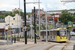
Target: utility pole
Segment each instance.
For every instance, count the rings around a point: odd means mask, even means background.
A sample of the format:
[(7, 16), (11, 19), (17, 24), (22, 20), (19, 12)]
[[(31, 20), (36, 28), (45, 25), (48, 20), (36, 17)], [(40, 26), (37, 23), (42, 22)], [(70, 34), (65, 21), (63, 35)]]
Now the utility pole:
[(20, 14), (20, 0), (19, 1), (19, 34), (21, 31), (21, 25)]
[(36, 21), (35, 10), (35, 6), (34, 8), (34, 27), (35, 39), (35, 44), (36, 42), (36, 24), (35, 21), (36, 23), (35, 19)]
[(32, 35), (33, 37), (32, 32), (32, 14), (31, 17), (31, 42), (32, 40)]
[(39, 10), (39, 37), (40, 35), (40, 0), (38, 0), (38, 4)]
[(46, 14), (46, 42), (48, 42), (47, 33), (47, 11)]
[(25, 26), (25, 35), (24, 33), (25, 37), (25, 44), (27, 44), (27, 36), (26, 25), (26, 0), (24, 0), (24, 14)]

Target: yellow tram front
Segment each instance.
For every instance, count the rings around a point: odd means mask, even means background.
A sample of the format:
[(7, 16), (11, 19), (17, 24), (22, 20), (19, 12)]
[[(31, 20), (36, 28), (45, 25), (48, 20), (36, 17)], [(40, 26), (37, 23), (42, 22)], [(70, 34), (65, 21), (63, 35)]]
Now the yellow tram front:
[[(67, 42), (68, 41), (68, 37), (67, 30), (66, 28), (57, 28), (57, 29), (45, 30), (41, 30), (41, 34), (40, 38), (42, 41), (45, 40), (50, 41), (63, 42)], [(47, 30), (47, 35), (46, 33)]]
[(68, 37), (67, 30), (66, 28), (58, 28), (57, 31), (57, 42), (67, 42), (68, 41)]

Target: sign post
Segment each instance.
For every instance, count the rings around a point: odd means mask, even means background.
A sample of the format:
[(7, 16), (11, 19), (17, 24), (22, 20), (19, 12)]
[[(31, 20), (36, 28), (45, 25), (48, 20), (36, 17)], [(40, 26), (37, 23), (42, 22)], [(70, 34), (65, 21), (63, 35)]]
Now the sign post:
[(70, 20), (68, 23), (68, 27), (72, 27), (72, 22)]
[(5, 39), (7, 38), (6, 35), (6, 31), (5, 30), (8, 30), (8, 23), (7, 25), (6, 23), (4, 31)]

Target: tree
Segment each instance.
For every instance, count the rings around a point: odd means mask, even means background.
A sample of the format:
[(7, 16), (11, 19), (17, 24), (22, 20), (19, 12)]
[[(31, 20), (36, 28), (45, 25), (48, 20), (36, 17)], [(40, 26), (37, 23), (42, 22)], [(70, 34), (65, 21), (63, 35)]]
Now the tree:
[(56, 15), (54, 13), (49, 15), (52, 15), (50, 16)]
[(62, 15), (59, 19), (59, 21), (60, 21), (65, 24), (69, 23), (68, 22), (68, 21), (72, 21), (72, 16), (66, 11), (62, 11)]
[(75, 21), (75, 15), (73, 16), (72, 17), (72, 21)]
[(4, 19), (6, 17), (4, 15), (0, 15), (0, 19)]
[[(21, 10), (20, 12), (20, 16), (24, 17), (24, 14)], [(14, 10), (14, 14), (18, 13), (19, 15), (19, 11), (17, 9), (15, 12)]]

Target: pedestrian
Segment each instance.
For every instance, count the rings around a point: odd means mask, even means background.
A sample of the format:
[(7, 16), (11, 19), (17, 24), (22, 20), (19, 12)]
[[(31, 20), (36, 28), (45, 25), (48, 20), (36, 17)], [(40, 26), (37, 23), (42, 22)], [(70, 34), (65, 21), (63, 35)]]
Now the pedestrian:
[(13, 36), (11, 42), (12, 40), (12, 45), (13, 43)]

